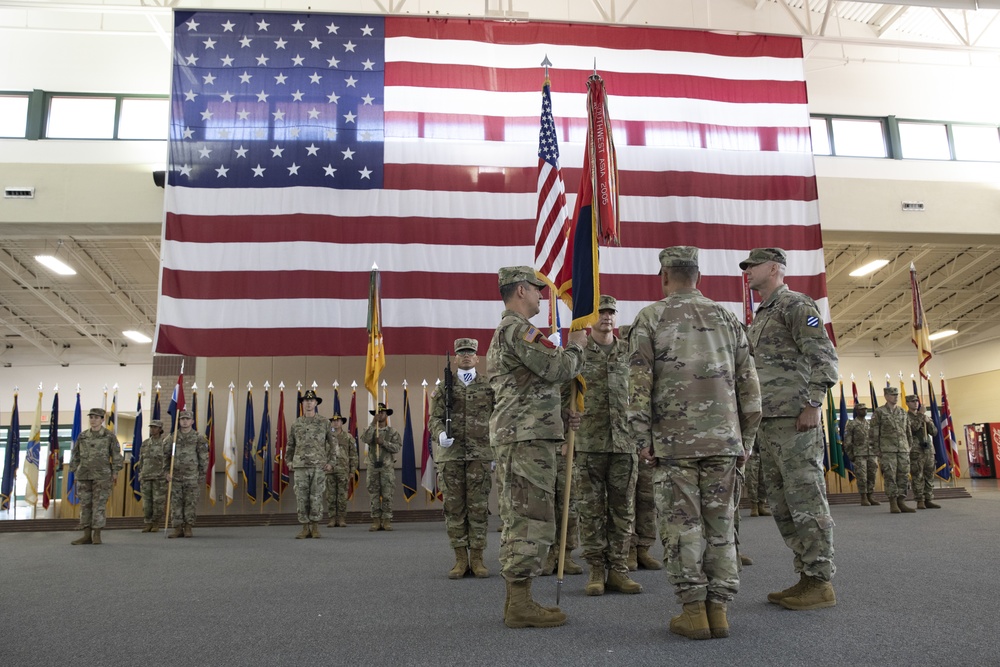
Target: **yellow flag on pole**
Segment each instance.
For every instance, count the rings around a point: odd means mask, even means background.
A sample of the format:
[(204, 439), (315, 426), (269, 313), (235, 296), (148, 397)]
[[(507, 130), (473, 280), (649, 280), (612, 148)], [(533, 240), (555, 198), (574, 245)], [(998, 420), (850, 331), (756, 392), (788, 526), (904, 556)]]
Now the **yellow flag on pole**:
[(380, 277), (377, 265), (373, 265), (370, 281), (368, 316), (367, 324), (368, 340), (365, 376), (365, 386), (377, 404), (378, 401), (378, 385), (381, 372), (385, 366), (385, 361), (381, 323), (380, 282)]

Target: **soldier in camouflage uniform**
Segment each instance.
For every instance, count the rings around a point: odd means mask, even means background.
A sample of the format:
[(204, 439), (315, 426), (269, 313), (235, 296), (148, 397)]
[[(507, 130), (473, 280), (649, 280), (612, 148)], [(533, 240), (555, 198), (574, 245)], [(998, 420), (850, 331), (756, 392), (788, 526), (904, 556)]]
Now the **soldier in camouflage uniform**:
[(504, 622), (509, 627), (554, 627), (564, 624), (567, 617), (557, 608), (542, 607), (531, 597), (531, 581), (540, 574), (543, 560), (556, 537), (555, 494), (556, 459), (565, 436), (560, 387), (582, 371), (586, 333), (578, 330), (569, 334), (567, 348), (556, 347), (528, 320), (540, 311), (541, 288), (545, 285), (529, 266), (500, 268), (498, 282), (505, 309), (487, 352), (487, 375), (495, 394), (495, 407), (490, 420), (490, 436), (497, 455), (500, 493), (499, 504), (504, 526), (500, 551), (501, 571), (506, 583), (507, 595), (504, 606)]
[(489, 438), (489, 418), (493, 410), (494, 399), (493, 390), (485, 377), (477, 376), (478, 340), (460, 337), (454, 343), (457, 371), (451, 391), (451, 405), (447, 407), (445, 387), (439, 385), (431, 395), (429, 425), (431, 440), (434, 444), (434, 462), (437, 468), (439, 484), (444, 500), (444, 510), (447, 532), (456, 560), (448, 575), (450, 579), (462, 579), (470, 568), (478, 578), (488, 577), (490, 573), (483, 562), (483, 551), (487, 545), (488, 502), (492, 484), (491, 467), (493, 456)]
[(139, 475), (144, 515), (144, 525), (142, 532), (159, 532), (159, 524), (163, 521), (166, 501), (167, 487), (165, 462), (169, 454), (171, 440), (163, 434), (163, 422), (159, 420), (152, 420), (149, 425), (150, 437), (141, 443), (139, 461)]
[(639, 457), (628, 435), (627, 411), (628, 397), (628, 345), (614, 336), (618, 304), (614, 297), (602, 295), (599, 301), (599, 320), (594, 325), (586, 343), (583, 375), (587, 388), (580, 428), (575, 437), (575, 461), (582, 556), (589, 563), (589, 580), (585, 587), (587, 595), (602, 595), (606, 588), (627, 593), (640, 593), (643, 587), (629, 578), (627, 557), (635, 513), (634, 499)]
[(757, 248), (740, 264), (751, 288), (759, 293), (761, 302), (748, 333), (761, 386), (763, 419), (758, 430), (757, 443), (760, 447), (770, 508), (782, 536), (794, 555), (794, 568), (801, 578), (798, 583), (782, 591), (769, 594), (768, 601), (793, 610), (817, 609), (836, 605), (836, 599), (832, 584), (834, 572), (833, 522), (827, 501), (823, 457), (825, 446), (820, 425), (822, 403), (829, 388), (837, 382), (838, 359), (815, 302), (806, 295), (792, 291), (785, 284), (786, 254), (781, 248)]
[(917, 511), (903, 502), (907, 493), (909, 465), (909, 431), (906, 412), (898, 405), (899, 391), (898, 387), (888, 386), (884, 390), (884, 403), (874, 410), (869, 426), (869, 437), (871, 446), (879, 460), (881, 466), (886, 494), (888, 498), (891, 513), (913, 513)]
[(207, 439), (193, 428), (193, 413), (189, 410), (182, 410), (178, 416), (179, 427), (172, 456), (168, 454), (165, 465), (170, 472), (167, 479), (171, 481), (171, 518), (174, 531), (168, 538), (192, 537), (201, 489), (206, 475), (209, 454)]
[(112, 489), (123, 466), (121, 448), (113, 432), (103, 426), (105, 411), (95, 407), (88, 412), (90, 428), (82, 432), (73, 444), (69, 469), (75, 476), (75, 487), (80, 506), (80, 525), (84, 532), (83, 536), (73, 541), (73, 545), (90, 544), (102, 544), (101, 532), (106, 522), (106, 505)]
[(916, 509), (934, 509), (941, 507), (933, 501), (933, 480), (937, 468), (932, 438), (937, 434), (937, 430), (930, 417), (921, 411), (919, 396), (913, 394), (905, 396), (908, 409), (907, 419), (910, 442), (910, 471), (914, 496), (916, 503)]
[(670, 632), (694, 639), (729, 637), (727, 604), (739, 590), (738, 562), (734, 536), (734, 494), (738, 471), (752, 447), (760, 415), (761, 396), (755, 367), (743, 326), (729, 310), (702, 295), (696, 286), (700, 277), (697, 247), (678, 246), (664, 249), (659, 255), (664, 299), (640, 310), (630, 330), (630, 394), (628, 420), (637, 449), (644, 460), (656, 462), (654, 488), (668, 575), (684, 611), (670, 621)]
[(326, 474), (326, 495), (329, 521), (327, 527), (346, 527), (347, 500), (349, 482), (359, 467), (358, 453), (355, 440), (344, 428), (346, 421), (339, 413), (333, 415), (330, 419), (331, 429), (337, 442), (336, 452), (337, 456), (331, 471)]
[(866, 419), (867, 407), (864, 403), (856, 403), (853, 408), (853, 419), (846, 424), (844, 440), (844, 450), (853, 465), (862, 506), (881, 505), (873, 497), (876, 475), (876, 469), (877, 463), (872, 446), (869, 440), (869, 426)]
[(371, 512), (372, 522), (369, 532), (381, 530), (392, 531), (392, 506), (395, 483), (394, 454), (401, 450), (402, 440), (398, 431), (388, 425), (388, 416), (392, 416), (393, 410), (387, 408), (384, 403), (379, 403), (377, 410), (369, 411), (376, 418), (368, 427), (360, 437), (361, 443), (367, 447), (368, 466), (367, 473), (367, 487), (371, 500)]
[(333, 465), (339, 456), (338, 441), (330, 428), (329, 421), (317, 414), (316, 409), (323, 400), (312, 390), (306, 390), (301, 399), (303, 414), (291, 425), (286, 450), (286, 458), (294, 472), (297, 518), (302, 527), (295, 539), (321, 538), (318, 528), (323, 512), (323, 501), (326, 484), (326, 473), (333, 471)]

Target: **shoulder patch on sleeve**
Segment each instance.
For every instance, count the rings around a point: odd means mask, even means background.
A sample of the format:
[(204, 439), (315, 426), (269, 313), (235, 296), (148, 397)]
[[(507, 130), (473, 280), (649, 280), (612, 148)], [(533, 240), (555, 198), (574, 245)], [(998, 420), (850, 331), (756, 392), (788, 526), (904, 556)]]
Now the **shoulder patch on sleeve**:
[(806, 325), (810, 327), (815, 328), (819, 327), (820, 323), (820, 318), (814, 315), (812, 316), (808, 316), (806, 320)]
[(529, 327), (523, 337), (524, 340), (529, 343), (539, 343), (548, 348), (554, 349), (555, 345), (550, 341), (547, 338), (541, 331), (534, 327)]

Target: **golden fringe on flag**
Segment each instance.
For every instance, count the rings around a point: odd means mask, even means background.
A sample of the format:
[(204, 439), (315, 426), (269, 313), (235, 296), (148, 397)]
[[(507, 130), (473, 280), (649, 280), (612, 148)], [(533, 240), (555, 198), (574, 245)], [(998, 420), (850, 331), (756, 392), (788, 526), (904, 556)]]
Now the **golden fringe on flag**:
[(929, 330), (925, 318), (915, 266), (911, 261), (910, 272), (912, 299), (912, 334), (911, 339), (917, 350), (918, 358), (918, 370), (921, 377), (929, 381), (929, 375), (925, 369), (926, 365), (933, 356), (929, 336)]
[(380, 277), (377, 266), (374, 264), (371, 272), (367, 328), (368, 334), (368, 342), (364, 385), (378, 403), (378, 384), (381, 372), (385, 366), (385, 362), (381, 324), (380, 283)]

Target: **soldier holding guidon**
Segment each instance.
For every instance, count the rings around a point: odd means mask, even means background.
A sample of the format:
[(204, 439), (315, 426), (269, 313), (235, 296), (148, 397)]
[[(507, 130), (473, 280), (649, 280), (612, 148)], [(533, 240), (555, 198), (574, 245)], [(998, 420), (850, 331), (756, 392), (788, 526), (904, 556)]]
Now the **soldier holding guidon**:
[(402, 439), (400, 433), (388, 424), (388, 416), (392, 416), (393, 410), (386, 407), (385, 403), (379, 403), (377, 409), (368, 412), (376, 418), (360, 437), (361, 442), (367, 446), (368, 465), (367, 474), (367, 489), (370, 495), (372, 524), (369, 528), (370, 532), (381, 530), (392, 531), (392, 507), (395, 482), (394, 455), (402, 449)]
[(908, 409), (907, 415), (910, 449), (910, 472), (916, 505), (916, 509), (937, 509), (941, 506), (933, 502), (933, 480), (937, 469), (932, 439), (938, 432), (931, 418), (920, 410), (920, 398), (915, 394), (905, 396)]

